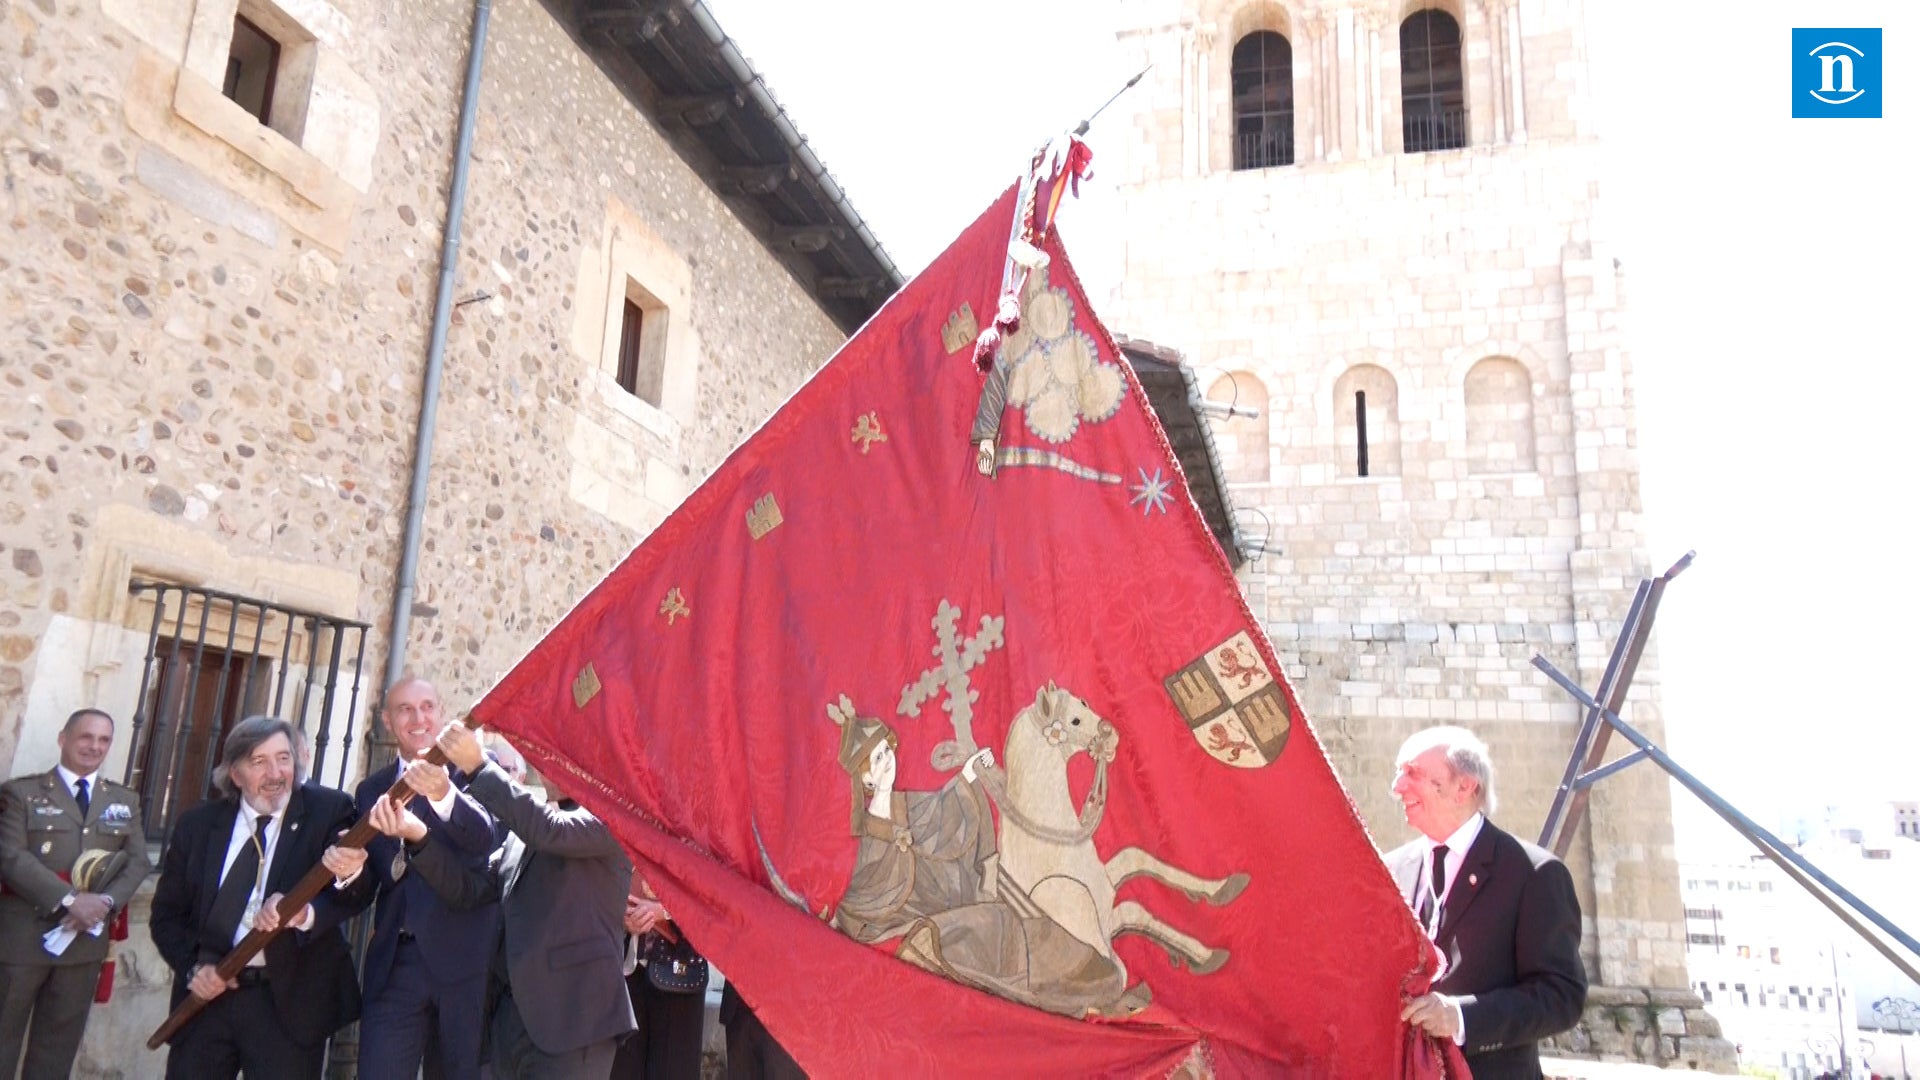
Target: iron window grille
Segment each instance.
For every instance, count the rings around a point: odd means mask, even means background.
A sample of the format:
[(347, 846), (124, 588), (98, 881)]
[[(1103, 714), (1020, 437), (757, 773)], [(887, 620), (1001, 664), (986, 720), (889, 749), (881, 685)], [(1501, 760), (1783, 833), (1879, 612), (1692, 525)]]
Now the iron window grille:
[(313, 744), (309, 777), (325, 782), (336, 702), (344, 692), (347, 701), (334, 786), (344, 787), (357, 715), (368, 625), (213, 589), (167, 583), (135, 581), (130, 591), (154, 604), (139, 694), (134, 710), (124, 782), (139, 794), (149, 840), (165, 844), (181, 814), (212, 795), (221, 741), (232, 725), (250, 715), (267, 714), (285, 718)]
[(1232, 97), (1234, 112), (1234, 170), (1260, 169), (1292, 165), (1295, 160), (1292, 60), (1290, 43), (1283, 35), (1272, 31), (1259, 31), (1243, 37), (1234, 47), (1231, 64)]
[(1403, 150), (1413, 153), (1464, 148), (1468, 143), (1467, 111), (1464, 96), (1461, 31), (1458, 23), (1444, 11), (1429, 9), (1410, 15), (1400, 26), (1400, 53), (1402, 92)]

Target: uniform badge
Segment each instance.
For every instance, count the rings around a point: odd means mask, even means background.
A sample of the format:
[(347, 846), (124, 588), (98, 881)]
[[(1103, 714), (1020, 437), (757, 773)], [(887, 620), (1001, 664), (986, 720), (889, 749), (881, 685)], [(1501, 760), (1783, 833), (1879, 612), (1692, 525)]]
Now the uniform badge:
[(53, 845), (50, 841), (46, 842), (43, 842), (40, 847), (40, 854), (45, 855), (51, 853)]
[(130, 807), (121, 803), (113, 803), (104, 807), (100, 814), (101, 823), (126, 823), (131, 821), (133, 815)]

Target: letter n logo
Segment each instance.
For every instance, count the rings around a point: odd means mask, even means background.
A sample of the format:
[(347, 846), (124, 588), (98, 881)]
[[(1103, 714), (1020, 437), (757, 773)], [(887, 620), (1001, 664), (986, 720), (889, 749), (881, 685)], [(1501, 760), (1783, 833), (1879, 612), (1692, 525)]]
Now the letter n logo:
[(1797, 118), (1881, 118), (1882, 32), (1880, 28), (1794, 28), (1793, 33), (1793, 116)]

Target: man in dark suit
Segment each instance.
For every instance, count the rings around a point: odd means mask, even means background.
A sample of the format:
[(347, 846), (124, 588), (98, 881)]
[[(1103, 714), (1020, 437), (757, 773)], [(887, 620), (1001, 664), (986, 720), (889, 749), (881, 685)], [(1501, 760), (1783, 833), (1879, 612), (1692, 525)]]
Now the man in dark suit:
[[(367, 948), (363, 981), (364, 1005), (359, 1031), (359, 1080), (414, 1080), (425, 1061), (428, 1080), (479, 1080), (488, 954), (472, 943), (492, 940), (498, 926), (498, 904), (484, 904), (467, 911), (452, 910), (418, 875), (410, 874), (401, 841), (380, 835), (367, 847), (366, 869), (371, 885), (354, 893), (365, 901), (377, 894), (376, 917)], [(499, 839), (492, 816), (460, 788), (466, 775), (433, 768), (409, 775), (419, 794), (409, 805), (415, 815), (471, 869), (484, 872)], [(360, 815), (369, 812), (397, 780), (403, 768), (429, 750), (446, 722), (436, 690), (427, 680), (408, 675), (387, 690), (381, 714), (399, 750), (395, 763), (369, 775), (356, 789), (355, 804)]]
[[(490, 959), (486, 1036), (488, 1056), (494, 1075), (503, 1079), (608, 1077), (618, 1044), (637, 1027), (622, 974), (625, 903), (631, 880), (631, 862), (603, 822), (572, 803), (544, 804), (490, 761), (469, 728), (451, 723), (437, 740), (452, 766), (471, 775), (467, 791), (510, 832), (489, 871), (475, 871), (443, 835), (431, 831), (414, 812), (383, 799), (370, 815), (377, 829), (406, 842), (411, 870), (439, 892), (450, 909), (468, 909), (498, 900), (502, 914), (501, 930), (485, 950)], [(408, 774), (429, 767), (416, 763)]]
[[(0, 789), (0, 970), (0, 1076), (12, 1076), (17, 1064), (26, 1080), (70, 1075), (108, 948), (107, 923), (130, 902), (135, 890), (151, 870), (137, 794), (98, 775), (114, 736), (113, 718), (98, 709), (82, 709), (71, 714), (58, 736), (59, 764), (49, 772), (16, 778)], [(77, 880), (74, 872), (88, 852), (102, 853), (119, 865), (96, 881)], [(65, 931), (58, 954), (45, 937), (57, 928)]]
[(1581, 1016), (1587, 984), (1579, 953), (1581, 917), (1570, 873), (1552, 854), (1512, 837), (1487, 820), (1495, 807), (1492, 764), (1484, 744), (1468, 730), (1442, 726), (1415, 734), (1400, 749), (1393, 789), (1410, 824), (1423, 836), (1389, 853), (1384, 860), (1442, 955), (1445, 968), (1431, 991), (1405, 1006), (1401, 1019), (1462, 1047), (1475, 1080), (1528, 1080), (1542, 1076), (1536, 1042), (1575, 1026)]
[(321, 1075), (328, 1037), (359, 1016), (359, 993), (352, 960), (332, 906), (343, 901), (334, 889), (322, 893), (233, 980), (221, 980), (214, 967), (253, 928), (277, 928), (276, 904), (323, 856), (330, 842), (356, 821), (352, 801), (344, 793), (299, 781), (298, 734), (285, 720), (255, 716), (236, 725), (225, 738), (219, 784), (228, 797), (194, 807), (176, 824), (153, 899), (150, 928), (157, 949), (174, 971), (174, 1007), (190, 993), (210, 1003), (173, 1038), (165, 1074), (172, 1080), (231, 1080), (243, 1069), (248, 1076), (316, 1079)]

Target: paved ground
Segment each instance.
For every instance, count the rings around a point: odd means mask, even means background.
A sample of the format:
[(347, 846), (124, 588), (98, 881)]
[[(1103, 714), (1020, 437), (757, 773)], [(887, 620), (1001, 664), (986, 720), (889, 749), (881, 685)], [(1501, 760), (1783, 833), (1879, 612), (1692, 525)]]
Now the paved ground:
[(1661, 1069), (1653, 1066), (1635, 1063), (1612, 1063), (1552, 1058), (1542, 1058), (1542, 1066), (1546, 1080), (1670, 1080), (1674, 1077), (1687, 1075), (1702, 1076), (1714, 1075), (1687, 1069)]

